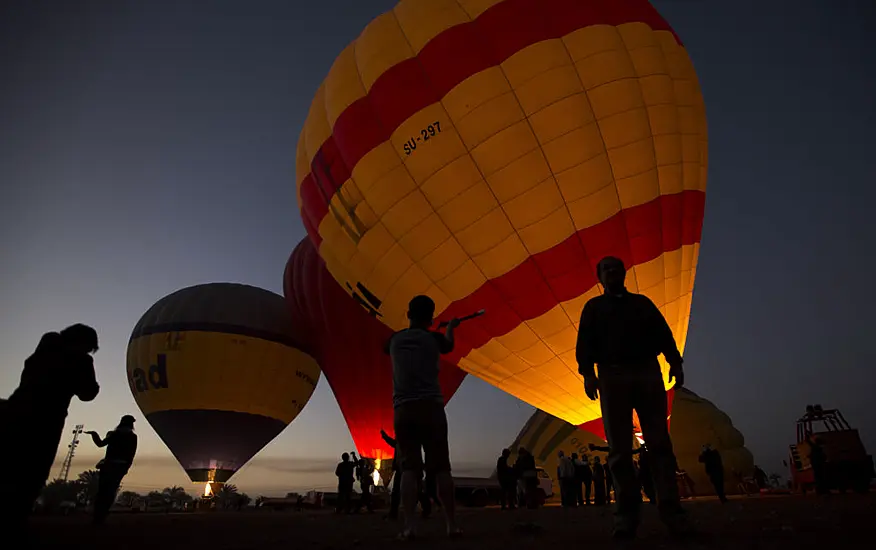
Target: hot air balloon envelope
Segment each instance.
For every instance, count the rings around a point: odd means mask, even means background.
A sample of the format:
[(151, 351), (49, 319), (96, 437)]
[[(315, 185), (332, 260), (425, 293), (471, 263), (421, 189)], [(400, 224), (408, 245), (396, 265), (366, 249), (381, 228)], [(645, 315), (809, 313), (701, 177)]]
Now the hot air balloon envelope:
[(606, 254), (622, 258), (628, 268), (628, 289), (648, 295), (666, 316), (682, 351), (685, 343), (704, 210), (707, 158), (705, 108), (691, 60), (669, 25), (646, 0), (406, 0), (368, 25), (358, 39), (340, 54), (316, 94), (298, 144), (296, 167), (300, 213), (310, 236), (334, 278), (395, 330), (404, 326), (406, 306), (412, 296), (425, 293), (435, 300), (441, 319), (486, 309), (486, 315), (467, 323), (458, 333), (454, 358), (461, 368), (537, 407), (577, 425), (600, 417), (600, 406), (585, 397), (574, 354), (578, 318), (585, 302), (598, 293), (595, 265)]
[(298, 415), (314, 391), (320, 372), (315, 360), (298, 349), (294, 336), (292, 320), (283, 298), (266, 290), (239, 284), (215, 283), (189, 287), (162, 298), (146, 312), (135, 327), (128, 346), (127, 371), (130, 388), (142, 412), (194, 482), (224, 482), (276, 436)]

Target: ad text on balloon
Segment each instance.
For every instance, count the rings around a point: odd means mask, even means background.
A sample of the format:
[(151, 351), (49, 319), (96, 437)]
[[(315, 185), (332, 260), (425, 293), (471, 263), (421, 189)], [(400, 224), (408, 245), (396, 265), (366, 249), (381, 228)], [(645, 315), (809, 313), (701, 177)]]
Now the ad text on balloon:
[(158, 354), (155, 364), (150, 365), (147, 372), (140, 368), (133, 369), (131, 373), (131, 385), (136, 393), (141, 393), (151, 389), (156, 390), (168, 388), (168, 383), (166, 359), (166, 354)]

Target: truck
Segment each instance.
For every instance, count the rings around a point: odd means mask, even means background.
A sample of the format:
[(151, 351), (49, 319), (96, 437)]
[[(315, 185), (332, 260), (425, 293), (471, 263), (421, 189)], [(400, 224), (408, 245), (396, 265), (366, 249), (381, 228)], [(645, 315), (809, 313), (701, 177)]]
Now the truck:
[[(499, 504), (501, 497), (501, 489), (496, 476), (487, 478), (467, 477), (454, 477), (456, 501), (465, 506), (480, 507)], [(550, 499), (553, 495), (553, 482), (550, 476), (544, 469), (539, 467), (537, 473), (542, 500)]]
[(872, 456), (867, 454), (857, 429), (852, 428), (838, 409), (824, 409), (819, 405), (808, 405), (804, 416), (798, 419), (796, 429), (796, 443), (789, 446), (789, 466), (792, 490), (804, 493), (815, 488), (815, 477), (809, 457), (811, 450), (810, 440), (815, 440), (822, 448), (826, 457), (825, 472), (827, 488), (842, 491), (851, 489), (857, 492), (866, 493), (869, 489), (872, 479), (876, 476)]

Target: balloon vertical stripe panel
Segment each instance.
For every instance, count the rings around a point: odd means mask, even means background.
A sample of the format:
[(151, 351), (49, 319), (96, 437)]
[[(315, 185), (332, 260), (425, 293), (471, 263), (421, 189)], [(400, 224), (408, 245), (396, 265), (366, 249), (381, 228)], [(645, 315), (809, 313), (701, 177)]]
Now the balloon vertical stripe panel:
[(599, 405), (585, 398), (574, 359), (574, 335), (583, 303), (598, 292), (594, 266), (605, 254), (621, 257), (629, 269), (628, 287), (649, 296), (665, 315), (682, 350), (685, 344), (705, 206), (707, 143), (705, 108), (692, 62), (679, 38), (646, 0), (507, 0), (492, 2), (410, 1), (375, 19), (338, 58), (316, 94), (298, 144), (296, 175), (301, 216), (330, 273), (342, 289), (365, 289), (382, 322), (393, 329), (404, 327), (406, 302), (417, 293), (433, 297), (442, 320), (486, 308), (487, 314), (461, 329), (454, 358), (461, 368), (576, 426), (600, 417)]
[(133, 331), (127, 353), (127, 377), (134, 398), (149, 422), (193, 480), (224, 482), (297, 417), (312, 395), (320, 375), (319, 367), (312, 357), (299, 350), (293, 324), (282, 297), (264, 290), (237, 284), (209, 284), (183, 289), (160, 300), (145, 314)]

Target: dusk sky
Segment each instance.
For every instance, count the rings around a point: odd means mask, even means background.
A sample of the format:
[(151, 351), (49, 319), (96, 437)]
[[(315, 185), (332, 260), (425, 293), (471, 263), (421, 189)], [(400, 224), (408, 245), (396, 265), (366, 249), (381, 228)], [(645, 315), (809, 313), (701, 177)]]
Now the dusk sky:
[[(102, 347), (95, 357), (101, 393), (93, 403), (72, 402), (68, 422), (105, 432), (126, 412), (136, 416), (141, 448), (124, 488), (144, 492), (174, 484), (191, 487), (185, 474), (139, 412), (125, 381), (125, 350), (133, 325), (154, 301), (184, 286), (216, 281), (242, 282), (282, 293), (282, 274), (289, 253), (305, 234), (296, 206), (294, 150), (313, 95), (337, 55), (372, 18), (391, 8), (396, 0), (122, 1), (32, 2), (2, 2), (0, 25), (0, 396), (15, 389), (23, 363), (43, 333), (81, 321), (97, 327)], [(870, 452), (876, 451), (876, 336), (873, 317), (876, 234), (872, 220), (876, 194), (876, 48), (868, 35), (876, 23), (876, 6), (870, 0), (654, 0), (654, 4), (682, 38), (694, 62), (706, 102), (709, 136), (709, 170), (704, 228), (686, 353), (687, 386), (725, 410), (745, 436), (757, 462), (768, 472), (786, 473), (781, 463), (795, 437), (794, 423), (809, 402), (840, 408), (861, 434)], [(354, 447), (331, 391), (323, 378), (302, 415), (232, 480), (251, 494), (281, 494), (296, 489), (331, 488), (337, 455)], [(534, 409), (470, 375), (448, 407), (453, 462), (458, 472), (486, 475)], [(91, 468), (101, 455), (86, 439), (74, 463), (74, 473)], [(57, 460), (62, 460), (69, 436), (65, 434)]]

